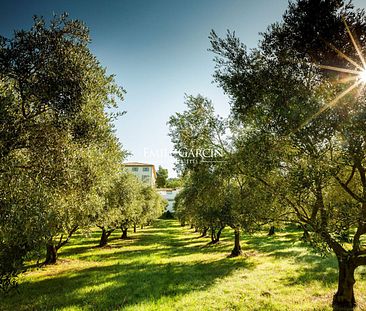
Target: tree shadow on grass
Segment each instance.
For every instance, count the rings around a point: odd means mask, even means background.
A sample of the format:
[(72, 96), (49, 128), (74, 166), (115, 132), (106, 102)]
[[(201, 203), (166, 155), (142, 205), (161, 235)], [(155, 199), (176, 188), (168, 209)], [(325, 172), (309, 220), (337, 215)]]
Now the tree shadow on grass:
[(338, 270), (337, 262), (335, 256), (331, 253), (327, 256), (322, 256), (318, 253), (308, 244), (300, 241), (300, 232), (294, 232), (290, 233), (268, 237), (269, 236), (262, 236), (246, 237), (246, 244), (248, 248), (258, 251), (276, 259), (285, 258), (292, 259), (301, 266), (301, 271), (298, 271), (296, 275), (291, 276), (285, 281), (289, 285), (301, 284), (302, 285), (310, 283), (314, 281), (319, 281), (325, 285), (334, 284), (337, 282)]
[(325, 286), (336, 285), (338, 276), (338, 270), (336, 262), (331, 256), (326, 258), (322, 258), (319, 260), (311, 262), (308, 266), (302, 268), (296, 275), (290, 276), (285, 280), (285, 283), (290, 286), (299, 285), (306, 285), (311, 283), (315, 281), (320, 282)]
[[(168, 258), (191, 255), (201, 255), (218, 253), (222, 253), (223, 255), (228, 252), (227, 248), (227, 244), (217, 244), (206, 247), (206, 240), (198, 241), (193, 241), (191, 237), (182, 238), (174, 234), (164, 235), (160, 235), (148, 233), (143, 233), (143, 234), (135, 236), (127, 240), (122, 240), (118, 238), (114, 238), (110, 239), (108, 246), (104, 248), (95, 248), (96, 252), (91, 255), (92, 248), (90, 247), (74, 248), (66, 249), (60, 252), (60, 258), (77, 254), (77, 258), (83, 260), (103, 261), (106, 260), (129, 260), (133, 258), (137, 260), (140, 257), (159, 256), (162, 258)], [(103, 250), (109, 250), (112, 252), (103, 252)]]
[[(41, 274), (39, 279), (27, 280), (19, 285), (19, 294), (12, 293), (0, 301), (0, 310), (49, 310), (70, 307), (77, 307), (93, 310), (113, 310), (145, 302), (153, 302), (163, 297), (173, 297), (177, 295), (183, 295), (192, 291), (205, 290), (219, 280), (235, 272), (236, 269), (254, 269), (254, 264), (243, 259), (228, 259), (224, 257), (214, 257), (221, 259), (216, 260), (202, 255), (220, 252), (225, 253), (222, 249), (226, 244), (208, 248), (201, 248), (205, 243), (204, 239), (199, 243), (194, 242), (191, 235), (182, 234), (182, 228), (173, 221), (159, 221), (153, 228), (145, 229), (133, 235), (131, 240), (118, 240), (119, 233), (114, 233), (110, 242), (112, 249), (92, 249), (97, 240), (94, 233), (88, 242), (81, 236), (72, 243), (60, 251), (60, 259), (77, 254), (77, 258), (83, 260), (63, 271), (59, 271), (55, 274), (48, 274)], [(192, 255), (188, 261), (184, 258), (169, 263), (170, 257)], [(209, 258), (203, 261), (199, 258)]]
[(37, 281), (21, 283), (19, 290), (24, 294), (14, 298), (14, 293), (2, 300), (3, 310), (48, 310), (74, 306), (94, 310), (114, 310), (144, 302), (155, 301), (163, 297), (172, 297), (186, 294), (192, 291), (205, 290), (217, 280), (234, 273), (236, 269), (244, 268), (248, 269), (253, 268), (253, 264), (242, 260), (230, 260), (225, 258), (220, 260), (203, 262), (156, 264), (152, 263), (144, 264), (133, 263), (121, 265), (117, 264), (104, 266), (99, 266), (57, 275), (51, 278)]
[[(129, 254), (138, 253), (142, 255), (157, 254), (169, 257), (189, 255), (197, 253), (198, 254), (213, 253), (218, 251), (220, 247), (223, 248), (228, 245), (221, 245), (214, 248), (204, 249), (207, 242), (207, 239), (196, 240), (194, 236), (189, 232), (182, 232), (182, 227), (174, 221), (166, 220), (161, 220), (155, 224), (155, 227), (142, 230), (136, 234), (132, 235), (130, 240), (122, 240), (117, 237), (119, 236), (112, 236), (109, 240), (109, 245), (113, 247), (117, 252), (123, 256)], [(131, 251), (126, 250), (125, 246), (138, 247), (138, 248)]]

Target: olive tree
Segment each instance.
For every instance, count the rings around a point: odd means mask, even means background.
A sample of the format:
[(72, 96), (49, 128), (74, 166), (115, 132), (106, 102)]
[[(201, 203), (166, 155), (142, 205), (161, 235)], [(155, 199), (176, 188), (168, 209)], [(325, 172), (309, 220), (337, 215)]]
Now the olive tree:
[[(262, 151), (263, 156), (253, 158), (253, 176), (265, 186), (266, 191), (277, 194), (279, 200), (291, 210), (293, 219), (311, 232), (312, 245), (333, 251), (338, 260), (339, 270), (338, 288), (333, 300), (334, 308), (352, 308), (355, 304), (353, 288), (355, 268), (366, 264), (365, 250), (362, 244), (362, 236), (366, 233), (365, 218), (365, 138), (364, 133), (365, 97), (363, 92), (355, 92), (357, 83), (352, 86), (352, 77), (345, 77), (344, 72), (357, 60), (357, 50), (365, 50), (365, 37), (361, 36), (358, 48), (353, 46), (347, 30), (349, 24), (356, 36), (366, 31), (366, 19), (363, 11), (353, 9), (352, 5), (339, 1), (321, 1), (299, 0), (290, 4), (281, 23), (272, 25), (264, 35), (257, 49), (249, 51), (233, 33), (228, 33), (226, 38), (219, 38), (213, 31), (211, 35), (212, 49), (216, 56), (216, 66), (215, 79), (231, 97), (232, 111), (244, 131), (256, 131), (259, 137), (268, 137), (268, 147)], [(332, 65), (346, 69), (340, 74), (330, 71)], [(352, 239), (344, 239), (352, 232)]]
[(103, 246), (108, 243), (108, 239), (112, 232), (121, 227), (121, 223), (127, 224), (129, 219), (137, 212), (142, 210), (137, 208), (138, 204), (142, 197), (140, 193), (142, 189), (142, 185), (133, 174), (124, 171), (122, 167), (117, 177), (114, 181), (113, 184), (107, 193), (106, 196), (103, 209), (96, 215), (96, 224), (102, 231), (101, 239), (99, 245), (99, 246)]
[(29, 253), (47, 245), (47, 263), (55, 262), (57, 255), (57, 249), (63, 245), (77, 228), (87, 224), (94, 211), (103, 205), (103, 196), (113, 175), (122, 159), (123, 154), (115, 138), (111, 123), (113, 115), (105, 113), (108, 107), (116, 106), (115, 98), (122, 98), (123, 90), (115, 84), (113, 76), (109, 76), (87, 46), (90, 40), (87, 27), (80, 21), (68, 19), (66, 15), (54, 18), (48, 25), (43, 18), (34, 17), (34, 24), (30, 30), (15, 31), (13, 38), (0, 37), (0, 172), (1, 176), (0, 217), (0, 267), (1, 281), (5, 280), (9, 284), (10, 276), (14, 276), (21, 270), (23, 261)]
[[(187, 110), (182, 113), (178, 113), (170, 118), (170, 135), (174, 144), (175, 156), (178, 161), (177, 166), (185, 178), (184, 188), (177, 198), (175, 209), (179, 218), (184, 221), (188, 221), (201, 228), (204, 236), (210, 228), (212, 243), (216, 243), (224, 227), (229, 225), (234, 231), (234, 247), (231, 255), (236, 256), (241, 255), (240, 232), (244, 230), (249, 233), (260, 227), (269, 217), (271, 210), (267, 207), (273, 202), (273, 195), (254, 190), (263, 186), (252, 176), (251, 167), (249, 157), (244, 161), (235, 127), (225, 120), (215, 115), (212, 103), (201, 96), (194, 97), (190, 96), (186, 100)], [(257, 149), (253, 145), (253, 152)]]

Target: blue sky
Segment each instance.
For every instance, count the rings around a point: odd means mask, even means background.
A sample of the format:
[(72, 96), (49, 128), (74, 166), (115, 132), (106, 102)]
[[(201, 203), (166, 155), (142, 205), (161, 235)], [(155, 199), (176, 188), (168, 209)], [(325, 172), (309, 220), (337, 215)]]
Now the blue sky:
[[(169, 154), (172, 148), (166, 123), (171, 115), (184, 109), (184, 94), (201, 94), (213, 100), (217, 114), (226, 115), (229, 110), (228, 100), (217, 86), (212, 83), (212, 74), (214, 69), (213, 54), (206, 50), (210, 47), (208, 36), (212, 28), (220, 35), (224, 35), (227, 29), (234, 30), (244, 43), (249, 47), (255, 47), (260, 37), (258, 33), (265, 31), (268, 25), (279, 20), (287, 6), (288, 0), (142, 0), (102, 1), (90, 0), (68, 1), (42, 0), (16, 1), (3, 2), (0, 23), (0, 34), (9, 37), (14, 29), (30, 28), (33, 14), (41, 15), (48, 19), (54, 13), (68, 12), (70, 17), (83, 20), (90, 29), (92, 41), (90, 47), (103, 66), (107, 67), (108, 72), (116, 75), (117, 82), (127, 90), (125, 99), (120, 105), (120, 109), (128, 112), (116, 122), (116, 134), (125, 148), (133, 154), (127, 160), (132, 161), (147, 162), (169, 168), (169, 176), (176, 176), (173, 170), (174, 160)], [(366, 0), (353, 1), (356, 7), (366, 7)]]

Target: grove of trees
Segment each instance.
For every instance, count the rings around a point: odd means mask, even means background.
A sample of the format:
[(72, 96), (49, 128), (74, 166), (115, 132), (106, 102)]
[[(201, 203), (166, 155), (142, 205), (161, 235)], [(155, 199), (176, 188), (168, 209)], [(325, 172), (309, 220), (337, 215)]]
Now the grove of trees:
[(58, 251), (79, 228), (89, 228), (96, 225), (102, 229), (101, 246), (106, 243), (106, 236), (117, 227), (127, 228), (134, 224), (146, 224), (161, 214), (165, 203), (155, 192), (124, 172), (123, 163), (126, 153), (115, 136), (112, 121), (121, 114), (109, 112), (117, 106), (117, 100), (123, 100), (124, 90), (115, 83), (114, 77), (109, 75), (89, 49), (89, 30), (81, 21), (69, 19), (65, 13), (47, 23), (43, 18), (35, 17), (32, 29), (16, 31), (12, 38), (0, 37), (0, 289), (6, 290), (15, 285), (17, 275), (25, 269), (24, 263), (27, 259), (45, 256), (45, 264), (56, 263)]
[(211, 46), (216, 66), (214, 80), (230, 98), (231, 113), (226, 121), (215, 115), (211, 101), (201, 96), (187, 96), (186, 101), (186, 111), (174, 115), (169, 119), (170, 133), (174, 145), (177, 168), (184, 178), (184, 190), (180, 193), (175, 206), (176, 212), (181, 221), (190, 223), (204, 231), (212, 230), (212, 242), (224, 226), (232, 227), (236, 235), (233, 255), (240, 254), (239, 236), (241, 231), (252, 232), (264, 224), (273, 225), (284, 221), (298, 224), (304, 231), (304, 236), (310, 245), (324, 253), (331, 252), (337, 257), (339, 276), (338, 288), (333, 299), (334, 308), (351, 308), (355, 307), (354, 286), (355, 282), (354, 273), (358, 266), (366, 265), (366, 122), (366, 101), (362, 73), (365, 67), (364, 57), (366, 49), (366, 16), (364, 11), (355, 9), (351, 3), (339, 0), (298, 0), (290, 3), (281, 23), (272, 24), (263, 34), (257, 48), (249, 50), (232, 31), (222, 38), (212, 31), (210, 36)]
[[(341, 0), (297, 0), (290, 3), (282, 22), (269, 26), (255, 49), (248, 49), (232, 31), (221, 37), (212, 30), (210, 39), (215, 65), (214, 80), (230, 98), (231, 114), (225, 119), (216, 115), (211, 101), (200, 95), (186, 97), (186, 111), (172, 115), (168, 123), (180, 178), (168, 180), (168, 170), (159, 166), (157, 183), (159, 187), (183, 187), (175, 202), (175, 214), (183, 224), (188, 223), (204, 236), (210, 234), (212, 244), (218, 243), (225, 227), (231, 228), (235, 234), (231, 256), (241, 255), (240, 234), (252, 233), (267, 224), (274, 233), (274, 227), (286, 223), (295, 223), (304, 231), (304, 240), (323, 254), (332, 253), (338, 260), (338, 287), (333, 299), (334, 308), (352, 309), (356, 304), (354, 292), (355, 269), (366, 264), (366, 112), (365, 81), (361, 76), (366, 71), (366, 13)], [(128, 229), (149, 224), (162, 213), (166, 202), (150, 187), (145, 185), (124, 170), (123, 162), (127, 154), (115, 136), (113, 122), (120, 114), (115, 112), (118, 100), (123, 100), (124, 91), (106, 71), (89, 49), (89, 29), (81, 22), (62, 15), (48, 22), (36, 16), (31, 30), (17, 30), (12, 38), (0, 37), (0, 289), (6, 290), (14, 286), (28, 259), (45, 258), (44, 264), (56, 263), (60, 248), (66, 244), (77, 230), (98, 227), (101, 231), (99, 246), (104, 247), (113, 231), (120, 229), (122, 239), (128, 238)]]

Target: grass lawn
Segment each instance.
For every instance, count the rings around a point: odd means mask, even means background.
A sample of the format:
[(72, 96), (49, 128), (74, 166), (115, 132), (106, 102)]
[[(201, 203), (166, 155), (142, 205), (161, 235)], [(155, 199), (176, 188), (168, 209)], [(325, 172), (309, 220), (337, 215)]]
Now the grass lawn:
[[(0, 310), (176, 310), (331, 310), (331, 300), (337, 284), (337, 265), (334, 257), (323, 258), (313, 253), (299, 239), (301, 232), (284, 232), (268, 238), (265, 233), (242, 237), (242, 245), (245, 255), (238, 258), (226, 258), (232, 249), (233, 238), (230, 230), (225, 228), (221, 243), (208, 246), (209, 239), (201, 238), (188, 227), (180, 227), (179, 223), (173, 220), (157, 220), (154, 225), (131, 234), (128, 240), (119, 240), (120, 232), (113, 234), (107, 247), (97, 248), (100, 232), (96, 231), (88, 237), (77, 233), (72, 241), (60, 251), (58, 264), (38, 269), (31, 270), (22, 276), (18, 292), (13, 292), (0, 298)], [(366, 310), (366, 268), (357, 269), (355, 292), (359, 306), (356, 310)]]

